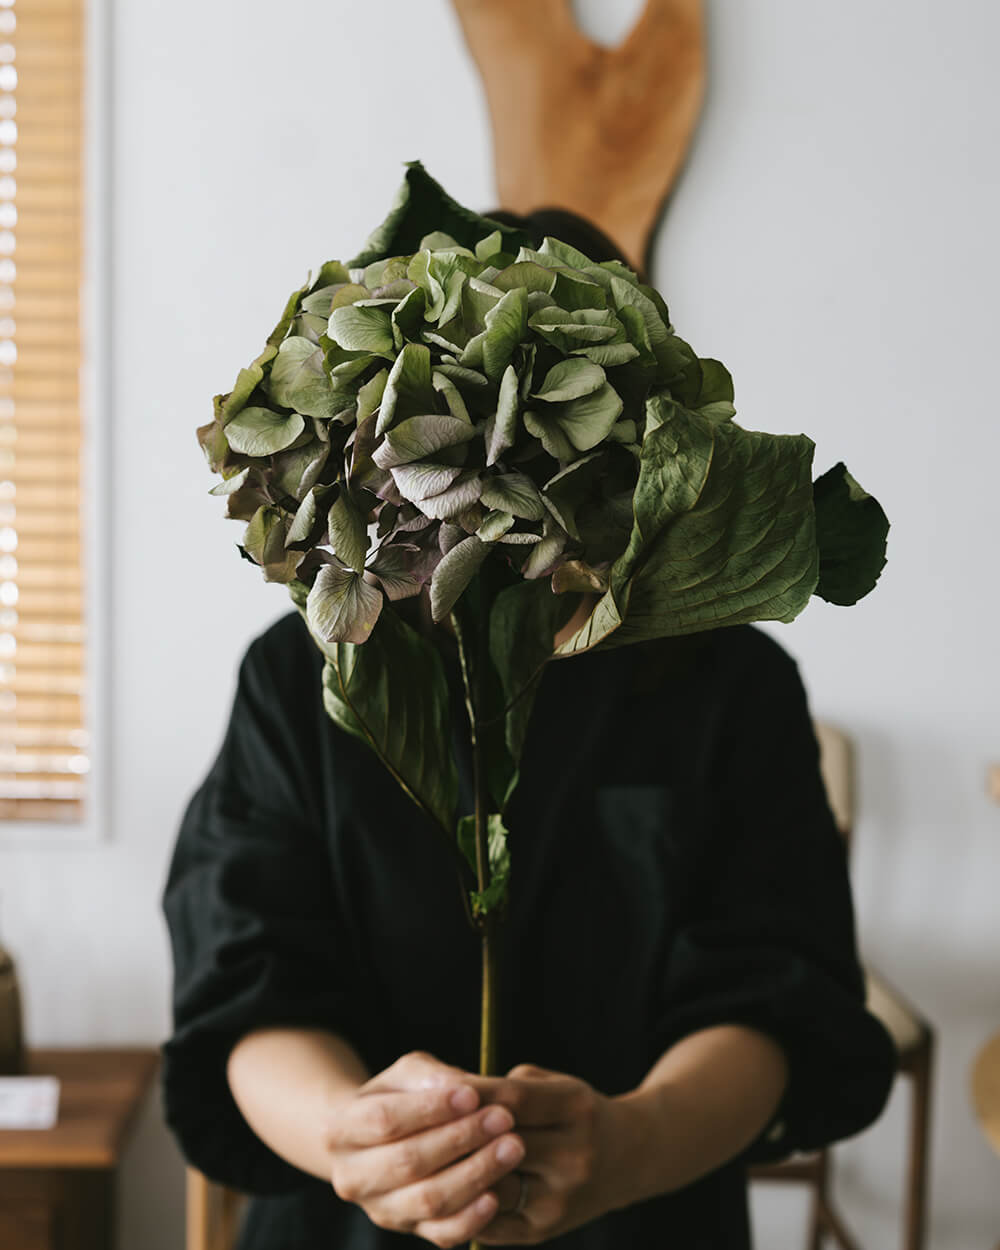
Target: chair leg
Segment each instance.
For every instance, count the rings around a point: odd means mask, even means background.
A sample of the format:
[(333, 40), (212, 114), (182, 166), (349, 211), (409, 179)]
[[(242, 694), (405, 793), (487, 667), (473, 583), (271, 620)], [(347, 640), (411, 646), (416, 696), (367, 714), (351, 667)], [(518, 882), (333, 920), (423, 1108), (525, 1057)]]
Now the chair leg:
[(828, 1189), (830, 1165), (830, 1158), (828, 1149), (824, 1149), (820, 1152), (817, 1167), (817, 1172), (814, 1183), (808, 1239), (808, 1250), (822, 1250), (826, 1226), (824, 1214), (828, 1197)]
[(928, 1035), (925, 1043), (914, 1060), (911, 1073), (913, 1083), (911, 1131), (911, 1141), (908, 1165), (904, 1229), (903, 1250), (923, 1250), (925, 1244), (927, 1203), (927, 1170), (930, 1123), (930, 1092), (933, 1055), (933, 1037)]

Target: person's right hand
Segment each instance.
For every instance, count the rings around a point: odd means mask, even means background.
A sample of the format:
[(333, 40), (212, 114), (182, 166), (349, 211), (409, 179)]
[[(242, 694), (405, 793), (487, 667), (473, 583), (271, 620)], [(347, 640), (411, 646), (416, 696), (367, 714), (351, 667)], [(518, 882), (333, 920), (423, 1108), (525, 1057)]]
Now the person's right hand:
[(335, 1103), (330, 1119), (328, 1143), (332, 1161), (331, 1180), (338, 1197), (361, 1206), (375, 1225), (393, 1231), (418, 1235), (440, 1247), (453, 1247), (475, 1238), (498, 1213), (498, 1198), (490, 1190), (519, 1164), (525, 1152), (522, 1140), (511, 1132), (515, 1120), (505, 1107), (480, 1105), (480, 1095), (468, 1082), (468, 1075), (423, 1053), (411, 1053)]

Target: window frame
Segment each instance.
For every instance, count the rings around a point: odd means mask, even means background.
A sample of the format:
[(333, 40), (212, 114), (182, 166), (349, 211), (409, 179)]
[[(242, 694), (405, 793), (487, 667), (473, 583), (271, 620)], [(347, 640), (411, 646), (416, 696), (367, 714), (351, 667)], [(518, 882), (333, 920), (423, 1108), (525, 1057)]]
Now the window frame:
[(111, 279), (112, 239), (112, 154), (113, 150), (111, 0), (84, 0), (83, 153), (81, 311), (81, 476), (85, 634), (85, 702), (90, 761), (82, 821), (0, 820), (0, 847), (58, 848), (105, 845), (111, 838), (111, 690), (110, 686), (111, 600), (111, 522), (112, 302)]

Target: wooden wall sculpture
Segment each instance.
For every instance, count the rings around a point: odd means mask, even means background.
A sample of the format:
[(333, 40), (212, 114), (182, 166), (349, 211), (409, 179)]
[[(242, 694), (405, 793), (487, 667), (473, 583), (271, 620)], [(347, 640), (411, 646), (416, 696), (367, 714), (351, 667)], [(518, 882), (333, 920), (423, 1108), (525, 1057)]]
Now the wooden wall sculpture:
[(702, 0), (649, 0), (638, 22), (620, 46), (611, 50), (594, 43), (576, 25), (569, 0), (452, 0), (483, 82), (492, 123), (496, 184), (501, 208), (522, 214), (541, 208), (568, 208), (590, 219), (618, 244), (635, 267), (643, 271), (653, 230), (687, 153), (700, 111), (706, 76)]

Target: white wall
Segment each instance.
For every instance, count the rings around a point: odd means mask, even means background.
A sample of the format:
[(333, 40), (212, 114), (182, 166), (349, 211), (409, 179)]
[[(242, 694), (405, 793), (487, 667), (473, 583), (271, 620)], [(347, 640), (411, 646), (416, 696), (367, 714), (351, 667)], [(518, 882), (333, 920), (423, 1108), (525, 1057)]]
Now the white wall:
[[(657, 244), (655, 274), (683, 335), (733, 368), (743, 424), (812, 434), (820, 469), (840, 458), (881, 498), (893, 522), (891, 559), (877, 594), (849, 613), (816, 602), (798, 623), (775, 631), (803, 664), (817, 711), (854, 729), (861, 749), (861, 817), (855, 861), (859, 918), (867, 952), (941, 1025), (934, 1149), (935, 1250), (968, 1250), (990, 1244), (1000, 1220), (995, 1165), (969, 1114), (965, 1074), (978, 1044), (1000, 1025), (998, 977), (1000, 812), (983, 794), (986, 763), (1000, 756), (995, 645), (997, 625), (995, 466), (1000, 454), (989, 353), (995, 331), (998, 95), (992, 58), (1000, 33), (1000, 10), (989, 0), (853, 0), (831, 7), (786, 0), (712, 0), (712, 88), (698, 143)], [(22, 966), (34, 1043), (157, 1042), (167, 1032), (169, 969), (157, 900), (179, 813), (219, 741), (236, 664), (246, 641), (287, 607), (280, 588), (263, 585), (234, 552), (241, 527), (223, 521), (192, 431), (263, 341), (287, 293), (327, 257), (351, 254), (387, 209), (405, 159), (419, 156), (458, 198), (486, 209), (493, 201), (485, 111), (446, 1), (264, 0), (127, 0), (113, 9), (112, 355), (110, 421), (113, 452), (102, 487), (112, 500), (111, 704), (109, 824), (105, 841), (76, 849), (0, 844), (3, 933)], [(127, 1157), (123, 1195), (124, 1250), (173, 1250), (182, 1244), (180, 1166), (151, 1104)], [(901, 1169), (902, 1106), (897, 1098), (884, 1124), (840, 1152), (843, 1196), (872, 1247), (894, 1243), (892, 1195)], [(761, 1244), (771, 1250), (800, 1245), (794, 1200), (760, 1200)], [(586, 19), (606, 24), (630, 4), (590, 1)]]

